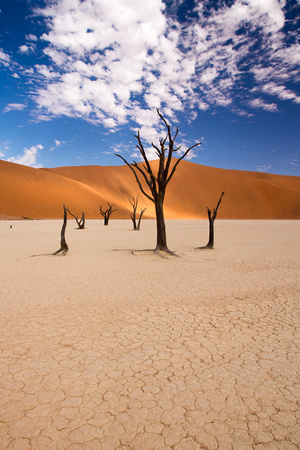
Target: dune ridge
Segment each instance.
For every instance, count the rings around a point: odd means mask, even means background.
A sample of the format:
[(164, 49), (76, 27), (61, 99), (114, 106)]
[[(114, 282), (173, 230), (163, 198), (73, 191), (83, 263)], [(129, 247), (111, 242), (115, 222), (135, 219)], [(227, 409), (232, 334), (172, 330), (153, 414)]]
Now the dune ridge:
[[(133, 175), (127, 166), (80, 166), (36, 169), (0, 160), (0, 219), (28, 217), (35, 219), (62, 218), (62, 206), (64, 202), (74, 214), (80, 215), (83, 210), (87, 218), (94, 219), (100, 218), (99, 203), (105, 207), (107, 202), (116, 204), (117, 211), (111, 218), (128, 220), (131, 209), (128, 199), (138, 194), (140, 198), (140, 206), (147, 209), (144, 217), (154, 218), (153, 204), (141, 194)], [(215, 206), (222, 191), (226, 193), (218, 213), (218, 218), (222, 219), (300, 219), (300, 177), (223, 169), (204, 166), (187, 161), (181, 161), (168, 187), (165, 202), (165, 215), (167, 219), (197, 219), (206, 218), (206, 208)], [(157, 167), (157, 160), (150, 163)]]

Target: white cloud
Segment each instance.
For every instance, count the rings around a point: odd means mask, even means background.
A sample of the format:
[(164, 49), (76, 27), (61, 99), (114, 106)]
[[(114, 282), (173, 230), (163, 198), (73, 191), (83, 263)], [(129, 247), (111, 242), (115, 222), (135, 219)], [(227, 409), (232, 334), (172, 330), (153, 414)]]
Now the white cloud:
[(256, 108), (263, 109), (270, 112), (276, 112), (278, 109), (276, 104), (274, 103), (266, 103), (263, 99), (259, 98), (257, 98), (250, 101), (249, 104), (251, 107)]
[(49, 70), (49, 68), (45, 65), (36, 65), (35, 67), (37, 72), (45, 77), (45, 78), (50, 79), (55, 78), (57, 76), (54, 71)]
[(10, 56), (6, 53), (0, 48), (0, 63), (4, 65), (4, 66), (8, 66), (10, 62)]
[(257, 170), (260, 172), (267, 172), (271, 169), (272, 165), (270, 164), (266, 164), (258, 166)]
[(285, 162), (283, 163), (287, 166), (288, 166), (291, 172), (299, 167), (299, 154), (298, 152), (294, 152), (296, 153), (289, 154)]
[(30, 34), (25, 36), (27, 40), (36, 41), (38, 40), (37, 36), (33, 35), (34, 34)]
[(30, 49), (27, 45), (23, 45), (19, 47), (19, 51), (22, 53), (27, 53), (31, 50)]
[(51, 152), (58, 148), (59, 147), (61, 147), (64, 143), (65, 145), (65, 141), (60, 141), (55, 139), (54, 141), (55, 145), (54, 145), (48, 150)]
[(298, 96), (293, 92), (282, 85), (278, 85), (274, 82), (270, 82), (262, 86), (261, 90), (266, 93), (277, 96), (279, 98), (283, 100), (291, 100), (295, 102), (296, 103), (300, 103), (300, 96)]
[(29, 43), (22, 45), (19, 48), (19, 52), (25, 54), (30, 54), (34, 52), (36, 48), (36, 44), (32, 42), (29, 42)]
[(38, 151), (43, 149), (44, 147), (40, 144), (38, 144), (38, 145), (30, 147), (30, 149), (25, 148), (23, 154), (8, 158), (5, 160), (7, 161), (15, 163), (22, 165), (38, 168), (42, 167), (42, 165), (37, 163), (36, 158), (37, 160)]
[(5, 107), (3, 111), (4, 113), (16, 110), (19, 111), (20, 111), (27, 107), (26, 106), (25, 104), (14, 103), (10, 103)]
[(9, 150), (10, 146), (10, 142), (8, 141), (6, 141), (0, 144), (0, 149), (3, 150), (1, 149)]
[[(131, 120), (135, 121), (146, 139), (158, 136), (160, 128), (155, 109), (160, 108), (174, 121), (178, 112), (199, 108), (203, 110), (219, 106), (242, 112), (247, 105), (273, 112), (278, 109), (276, 103), (267, 103), (259, 98), (251, 98), (255, 92), (262, 92), (282, 100), (298, 102), (298, 96), (285, 84), (297, 80), (296, 64), (299, 60), (299, 47), (294, 43), (286, 44), (283, 29), (285, 22), (284, 8), (286, 0), (236, 0), (215, 10), (211, 2), (201, 1), (193, 12), (199, 16), (183, 26), (177, 20), (177, 10), (181, 1), (166, 6), (162, 0), (108, 0), (55, 0), (47, 7), (38, 11), (48, 22), (48, 31), (41, 36), (46, 45), (44, 52), (52, 62), (49, 66), (35, 65), (35, 73), (41, 78), (41, 86), (37, 91), (36, 102), (40, 112), (39, 118), (44, 120), (52, 116), (80, 117), (95, 123), (101, 123), (111, 131)], [(252, 91), (241, 82), (245, 74), (251, 77), (255, 87)], [(252, 49), (256, 46), (259, 52)]]

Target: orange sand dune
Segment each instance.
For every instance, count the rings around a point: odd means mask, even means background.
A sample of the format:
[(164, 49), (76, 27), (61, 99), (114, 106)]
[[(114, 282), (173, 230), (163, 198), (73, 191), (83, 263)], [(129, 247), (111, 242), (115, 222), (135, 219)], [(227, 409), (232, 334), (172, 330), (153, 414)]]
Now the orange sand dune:
[[(73, 214), (80, 215), (83, 210), (88, 218), (99, 218), (99, 203), (105, 207), (107, 202), (116, 204), (117, 212), (111, 217), (128, 219), (131, 208), (128, 199), (139, 194), (140, 198), (140, 207), (147, 207), (147, 217), (154, 217), (153, 204), (139, 192), (138, 186), (130, 169), (126, 166), (86, 166), (36, 169), (0, 160), (0, 218), (19, 217), (42, 218), (62, 218), (62, 206), (64, 202)], [(206, 218), (206, 206), (214, 207), (224, 189), (225, 193), (217, 218), (236, 219), (300, 219), (300, 177), (285, 176), (262, 173), (220, 169), (199, 165), (186, 161), (182, 161), (167, 189), (165, 204), (165, 218)], [(150, 163), (157, 167), (157, 161)]]

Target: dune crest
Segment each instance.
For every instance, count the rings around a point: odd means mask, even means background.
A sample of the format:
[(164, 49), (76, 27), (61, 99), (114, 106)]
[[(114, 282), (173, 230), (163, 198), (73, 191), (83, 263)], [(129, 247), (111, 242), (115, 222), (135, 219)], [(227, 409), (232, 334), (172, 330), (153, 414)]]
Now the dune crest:
[[(84, 210), (87, 219), (100, 219), (99, 204), (105, 206), (107, 202), (116, 204), (117, 212), (111, 217), (117, 219), (128, 219), (131, 207), (127, 199), (140, 195), (140, 208), (147, 208), (144, 217), (153, 218), (154, 214), (153, 204), (141, 194), (133, 175), (127, 166), (83, 166), (36, 169), (0, 160), (0, 218), (19, 218), (23, 217), (38, 218), (61, 218), (63, 202), (77, 216)], [(300, 177), (222, 169), (204, 166), (187, 161), (181, 161), (168, 187), (165, 202), (165, 215), (167, 219), (196, 219), (206, 218), (206, 207), (214, 208), (222, 191), (225, 190), (225, 195), (218, 213), (218, 219), (300, 219)], [(150, 163), (156, 166), (157, 160)]]

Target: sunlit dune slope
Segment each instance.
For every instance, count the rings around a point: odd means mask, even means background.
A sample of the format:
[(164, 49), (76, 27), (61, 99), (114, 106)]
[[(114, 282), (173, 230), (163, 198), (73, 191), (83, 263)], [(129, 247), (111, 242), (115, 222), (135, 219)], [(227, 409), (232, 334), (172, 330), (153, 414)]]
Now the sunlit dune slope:
[[(0, 218), (16, 217), (47, 218), (61, 218), (63, 202), (75, 214), (80, 216), (83, 210), (87, 218), (99, 218), (99, 204), (106, 208), (107, 202), (115, 204), (118, 211), (111, 217), (128, 219), (131, 208), (128, 199), (139, 194), (140, 200), (139, 207), (147, 208), (145, 214), (149, 217), (154, 217), (153, 204), (140, 191), (132, 173), (127, 166), (85, 166), (44, 169), (36, 169), (7, 162), (0, 160)], [(261, 173), (220, 169), (203, 166), (186, 161), (181, 161), (167, 189), (165, 204), (165, 218), (207, 218), (206, 208), (215, 206), (223, 190), (225, 194), (218, 213), (218, 218), (235, 219), (300, 219), (300, 177), (285, 176)], [(157, 169), (157, 160), (152, 165)]]

